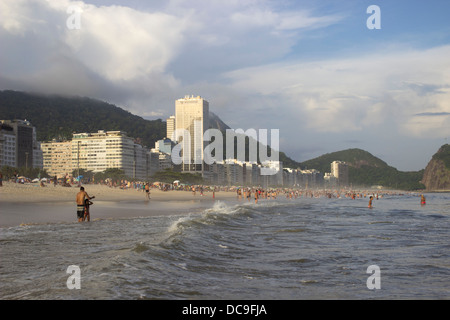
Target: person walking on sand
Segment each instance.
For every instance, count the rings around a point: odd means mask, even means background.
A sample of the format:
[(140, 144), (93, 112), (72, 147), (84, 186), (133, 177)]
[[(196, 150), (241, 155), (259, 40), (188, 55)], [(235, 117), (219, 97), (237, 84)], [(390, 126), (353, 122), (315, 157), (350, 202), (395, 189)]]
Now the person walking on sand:
[(145, 186), (145, 190), (147, 199), (150, 199), (150, 192), (149, 183), (147, 182)]
[(82, 222), (84, 217), (85, 209), (85, 201), (86, 197), (88, 200), (95, 198), (94, 196), (90, 197), (84, 189), (84, 187), (80, 187), (80, 191), (78, 192), (76, 196), (77, 210), (77, 214), (78, 222)]

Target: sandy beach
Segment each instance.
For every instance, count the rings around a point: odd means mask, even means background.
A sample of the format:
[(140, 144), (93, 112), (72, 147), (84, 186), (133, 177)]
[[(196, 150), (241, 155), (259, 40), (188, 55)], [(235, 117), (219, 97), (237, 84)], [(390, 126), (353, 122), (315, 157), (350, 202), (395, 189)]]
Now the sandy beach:
[[(214, 205), (218, 201), (236, 201), (236, 194), (232, 192), (219, 191), (214, 194), (206, 191), (202, 197), (198, 192), (194, 195), (189, 191), (162, 191), (152, 187), (149, 201), (144, 192), (133, 189), (122, 189), (101, 185), (89, 184), (84, 186), (87, 193), (91, 196), (95, 196), (94, 204), (91, 208), (91, 220), (127, 218), (139, 216), (173, 215), (189, 212), (199, 212)], [(79, 190), (78, 186), (67, 187), (48, 185), (41, 187), (36, 183), (23, 184), (8, 182), (4, 182), (0, 190), (0, 227), (8, 227), (22, 225), (71, 222), (76, 222), (76, 210), (75, 197)]]

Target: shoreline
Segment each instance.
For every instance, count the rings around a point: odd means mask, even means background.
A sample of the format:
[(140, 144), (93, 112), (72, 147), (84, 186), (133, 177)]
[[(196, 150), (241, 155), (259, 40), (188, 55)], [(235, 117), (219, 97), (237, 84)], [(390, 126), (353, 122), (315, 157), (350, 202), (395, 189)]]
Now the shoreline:
[[(48, 202), (75, 201), (76, 194), (79, 192), (79, 187), (75, 185), (71, 187), (64, 187), (60, 185), (55, 186), (49, 185), (42, 187), (35, 183), (23, 184), (11, 182), (3, 182), (3, 186), (0, 189), (0, 203), (8, 202), (13, 203), (33, 202), (31, 203)], [(97, 184), (85, 184), (84, 187), (89, 196), (95, 196), (94, 201), (111, 201), (134, 200), (146, 200), (146, 194), (142, 190), (130, 189), (123, 189)], [(215, 200), (226, 200), (237, 196), (234, 192), (216, 191), (214, 199), (212, 192), (205, 192), (203, 196), (198, 193), (194, 196), (191, 191), (182, 191), (174, 190), (164, 191), (154, 188), (150, 189), (150, 200), (189, 200), (195, 198)]]
[[(212, 192), (205, 192), (202, 197), (198, 192), (194, 195), (189, 191), (163, 191), (153, 188), (150, 192), (150, 199), (146, 198), (145, 192), (139, 190), (114, 188), (103, 185), (88, 184), (83, 186), (90, 197), (95, 196), (91, 210), (91, 222), (106, 219), (112, 219), (170, 215), (179, 215), (200, 212), (213, 206), (217, 201), (228, 202), (234, 202), (236, 198), (236, 193), (223, 191), (215, 192), (214, 197)], [(79, 191), (78, 186), (67, 187), (48, 185), (41, 187), (37, 184), (19, 184), (5, 181), (0, 189), (0, 204), (2, 209), (0, 213), (0, 228), (40, 224), (77, 222), (76, 211), (76, 195)]]
[[(194, 195), (192, 191), (176, 190), (163, 191), (156, 188), (150, 188), (150, 199), (147, 199), (144, 191), (136, 189), (123, 189), (97, 184), (85, 184), (85, 190), (91, 197), (96, 196), (93, 200), (94, 204), (91, 210), (91, 222), (100, 219), (179, 215), (193, 213), (199, 213), (214, 206), (218, 201), (233, 204), (240, 203), (235, 190), (221, 190), (214, 193), (210, 191), (205, 191), (203, 196), (198, 192)], [(79, 190), (79, 186), (64, 187), (60, 185), (54, 186), (47, 183), (43, 188), (37, 183), (31, 183), (23, 184), (11, 182), (4, 182), (0, 190), (0, 228), (38, 224), (45, 224), (59, 222), (77, 222), (75, 197)], [(327, 190), (304, 190), (304, 197), (314, 197), (332, 197)], [(401, 194), (406, 193), (419, 194), (415, 192), (408, 192), (380, 190), (371, 190), (374, 192), (384, 194)], [(348, 191), (340, 190), (336, 191), (340, 197), (349, 197)], [(370, 193), (366, 189), (364, 196)], [(361, 192), (357, 195), (362, 197)]]

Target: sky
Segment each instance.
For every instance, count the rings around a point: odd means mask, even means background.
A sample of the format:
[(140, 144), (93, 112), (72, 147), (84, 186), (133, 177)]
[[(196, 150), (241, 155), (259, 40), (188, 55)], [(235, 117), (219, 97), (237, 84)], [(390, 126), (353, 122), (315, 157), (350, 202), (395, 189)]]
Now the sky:
[[(327, 153), (353, 148), (366, 150), (399, 170), (410, 171), (424, 169), (432, 156), (450, 136), (450, 0), (417, 1), (413, 0), (312, 0), (306, 1), (268, 0), (161, 0), (137, 1), (1, 0), (0, 5), (0, 90), (18, 90), (54, 94), (85, 96), (106, 101), (147, 119), (165, 119), (174, 113), (175, 101), (187, 95), (201, 96), (209, 101), (210, 109), (233, 129), (280, 129), (280, 150), (299, 163)], [(371, 10), (374, 4), (379, 10)]]

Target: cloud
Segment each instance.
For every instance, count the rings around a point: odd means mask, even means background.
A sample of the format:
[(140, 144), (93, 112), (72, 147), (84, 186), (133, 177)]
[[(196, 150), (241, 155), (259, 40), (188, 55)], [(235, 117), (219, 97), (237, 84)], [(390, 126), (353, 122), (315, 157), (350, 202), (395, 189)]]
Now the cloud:
[(83, 62), (87, 67), (111, 80), (129, 80), (141, 77), (153, 73), (160, 73), (164, 71), (168, 63), (172, 60), (182, 43), (183, 37), (183, 30), (187, 30), (186, 20), (162, 13), (145, 13), (124, 7), (96, 7), (86, 4), (82, 14), (82, 28), (78, 30), (70, 30), (65, 33), (65, 41), (71, 49), (76, 58)]
[(447, 57), (450, 56), (450, 46), (442, 46), (422, 51), (415, 50), (375, 53), (343, 59), (332, 59), (309, 62), (288, 62), (238, 70), (226, 74), (235, 91), (245, 91), (265, 97), (270, 97), (269, 101), (274, 101), (283, 106), (283, 113), (314, 132), (357, 132), (382, 128), (389, 122), (397, 128), (397, 134), (409, 136), (425, 135), (434, 136), (441, 130), (447, 132), (446, 122), (419, 121), (410, 115), (426, 112), (450, 112), (450, 62)]
[[(162, 13), (148, 13), (121, 6), (98, 7), (81, 2), (61, 1), (7, 1), (2, 5), (5, 10), (1, 16), (5, 19), (2, 24), (4, 36), (15, 36), (8, 39), (11, 49), (5, 50), (24, 49), (23, 53), (16, 58), (23, 60), (30, 55), (26, 49), (30, 49), (25, 41), (32, 36), (42, 43), (38, 48), (38, 59), (50, 65), (52, 57), (64, 54), (82, 64), (91, 71), (111, 80), (128, 80), (152, 73), (162, 72), (174, 56), (182, 43), (183, 37), (183, 32), (188, 32), (189, 28), (186, 24), (188, 17), (182, 18)], [(80, 17), (81, 24), (79, 29), (69, 29), (65, 22), (72, 16), (66, 12), (71, 7), (79, 8), (81, 12)], [(7, 50), (3, 57), (9, 59), (14, 58)], [(38, 9), (30, 11), (30, 6)]]
[[(137, 10), (123, 5), (95, 5), (80, 1), (63, 0), (59, 1), (5, 0), (0, 3), (0, 40), (2, 44), (2, 52), (0, 56), (0, 82), (5, 89), (16, 89), (56, 93), (84, 95), (102, 99), (127, 107), (130, 111), (146, 115), (167, 113), (167, 101), (171, 102), (187, 93), (184, 88), (191, 86), (199, 90), (220, 85), (220, 75), (231, 69), (240, 69), (246, 66), (263, 64), (286, 55), (298, 39), (298, 32), (305, 29), (327, 26), (339, 20), (338, 16), (330, 15), (318, 16), (309, 11), (280, 9), (277, 2), (267, 1), (186, 1), (174, 0), (161, 3), (151, 3), (144, 9)], [(75, 8), (80, 11), (80, 29), (69, 29), (66, 22), (75, 13), (68, 8)]]
[(427, 117), (434, 117), (449, 116), (450, 114), (450, 112), (426, 112), (424, 113), (419, 113), (414, 115), (414, 116)]

